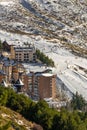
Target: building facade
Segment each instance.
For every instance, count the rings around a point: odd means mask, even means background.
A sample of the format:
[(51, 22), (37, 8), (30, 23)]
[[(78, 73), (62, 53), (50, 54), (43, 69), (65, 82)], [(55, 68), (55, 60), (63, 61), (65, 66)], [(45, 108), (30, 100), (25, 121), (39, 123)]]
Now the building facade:
[(20, 62), (35, 62), (36, 61), (36, 57), (35, 52), (36, 52), (34, 47), (31, 45), (30, 45), (26, 47), (19, 47), (21, 46), (17, 47), (14, 48), (15, 52), (15, 59)]
[(5, 80), (6, 82), (6, 76), (7, 76), (1, 69), (0, 71), (0, 83), (1, 85), (3, 80), (4, 81)]
[(31, 73), (28, 75), (27, 76), (27, 80), (26, 80), (28, 87), (27, 86), (29, 93), (30, 97), (36, 100), (47, 98), (55, 98), (56, 96), (56, 75), (54, 74), (49, 73), (45, 73), (41, 72), (43, 73), (39, 72), (41, 73), (37, 72), (39, 73)]
[(11, 80), (12, 74), (12, 65), (6, 64), (4, 64), (2, 70), (7, 74), (7, 78), (8, 84)]
[(19, 62), (35, 62), (36, 60), (36, 52), (35, 47), (31, 44), (29, 44), (25, 46), (19, 46), (9, 45), (6, 41), (4, 42), (3, 43), (3, 50), (2, 54), (7, 57), (11, 59), (13, 59)]

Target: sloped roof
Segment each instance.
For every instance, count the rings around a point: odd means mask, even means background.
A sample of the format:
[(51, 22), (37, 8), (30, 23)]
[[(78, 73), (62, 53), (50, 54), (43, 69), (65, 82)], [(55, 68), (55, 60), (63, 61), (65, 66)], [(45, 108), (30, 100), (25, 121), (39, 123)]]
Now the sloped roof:
[(6, 75), (6, 73), (2, 70), (0, 70), (0, 75)]
[(25, 84), (20, 80), (22, 79), (18, 79), (15, 84), (16, 85), (24, 86), (23, 85)]
[(2, 84), (4, 87), (8, 87), (8, 85), (3, 79)]

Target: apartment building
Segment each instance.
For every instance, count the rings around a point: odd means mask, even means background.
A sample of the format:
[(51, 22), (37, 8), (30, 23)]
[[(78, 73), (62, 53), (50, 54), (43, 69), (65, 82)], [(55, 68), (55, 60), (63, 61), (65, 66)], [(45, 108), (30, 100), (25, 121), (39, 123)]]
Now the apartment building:
[(34, 47), (31, 45), (30, 45), (26, 47), (19, 47), (21, 46), (17, 47), (14, 47), (15, 53), (15, 58), (17, 61), (24, 62), (35, 62), (36, 61), (36, 57), (35, 52), (36, 52)]
[(29, 44), (25, 46), (26, 45), (22, 46), (16, 46), (11, 44), (10, 46), (6, 41), (4, 42), (3, 43), (3, 50), (2, 54), (5, 56), (11, 58), (9, 59), (14, 59), (19, 62), (35, 62), (36, 60), (36, 53), (35, 55), (36, 52), (35, 47), (31, 44)]
[(38, 99), (51, 98), (51, 97), (54, 98), (56, 97), (56, 75), (48, 73), (43, 73), (41, 74), (36, 74), (35, 77), (35, 83), (34, 92), (34, 96)]
[(27, 83), (30, 96), (31, 97), (34, 99), (39, 100), (39, 99), (50, 98), (55, 98), (56, 96), (56, 75), (51, 73), (46, 72), (48, 73), (46, 73), (44, 70), (44, 72), (40, 72), (34, 73), (33, 72), (28, 74), (27, 77), (28, 75), (26, 82), (29, 82)]
[(23, 76), (21, 76), (26, 74), (26, 72), (24, 67), (21, 63), (17, 63), (13, 60), (9, 60), (7, 57), (1, 56), (0, 59), (0, 72), (4, 72), (0, 74), (2, 75), (0, 76), (1, 78), (0, 82), (1, 80), (2, 82), (2, 78), (4, 81), (4, 75), (5, 77), (5, 81), (8, 83), (6, 84), (12, 85), (10, 84), (15, 83), (20, 77), (22, 79)]

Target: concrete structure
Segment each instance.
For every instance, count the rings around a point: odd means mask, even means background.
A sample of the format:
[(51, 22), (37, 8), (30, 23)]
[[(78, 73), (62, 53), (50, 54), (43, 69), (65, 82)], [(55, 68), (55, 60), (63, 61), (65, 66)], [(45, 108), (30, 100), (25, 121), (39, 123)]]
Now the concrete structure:
[(39, 72), (35, 73), (31, 72), (32, 73), (29, 73), (26, 81), (27, 83), (30, 97), (36, 100), (47, 98), (52, 98), (50, 97), (55, 98), (56, 96), (56, 75), (52, 74), (53, 73)]
[(19, 47), (21, 46), (17, 47), (14, 47), (15, 54), (15, 58), (17, 61), (24, 62), (35, 62), (36, 61), (36, 57), (35, 52), (36, 52), (34, 47), (31, 45), (30, 45), (26, 47)]
[(19, 62), (35, 62), (36, 60), (36, 53), (35, 55), (36, 52), (35, 47), (31, 44), (25, 46), (21, 46), (9, 45), (6, 41), (4, 42), (3, 43), (3, 47), (2, 56), (3, 54), (6, 58), (7, 57), (11, 59), (14, 59)]
[(36, 74), (35, 77), (35, 81), (34, 92), (34, 96), (38, 99), (50, 98), (52, 98), (50, 97), (55, 98), (56, 94), (56, 75), (51, 74), (47, 73), (43, 73), (41, 74)]

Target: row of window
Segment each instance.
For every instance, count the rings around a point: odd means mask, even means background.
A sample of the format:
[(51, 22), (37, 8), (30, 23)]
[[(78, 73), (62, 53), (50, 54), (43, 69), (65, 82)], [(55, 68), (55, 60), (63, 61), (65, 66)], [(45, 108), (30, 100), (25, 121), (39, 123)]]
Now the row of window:
[[(27, 53), (22, 54), (20, 53), (16, 53), (16, 56), (20, 56), (24, 55), (25, 56), (29, 56), (31, 54)], [(35, 53), (34, 55), (33, 53), (33, 57), (36, 57)]]

